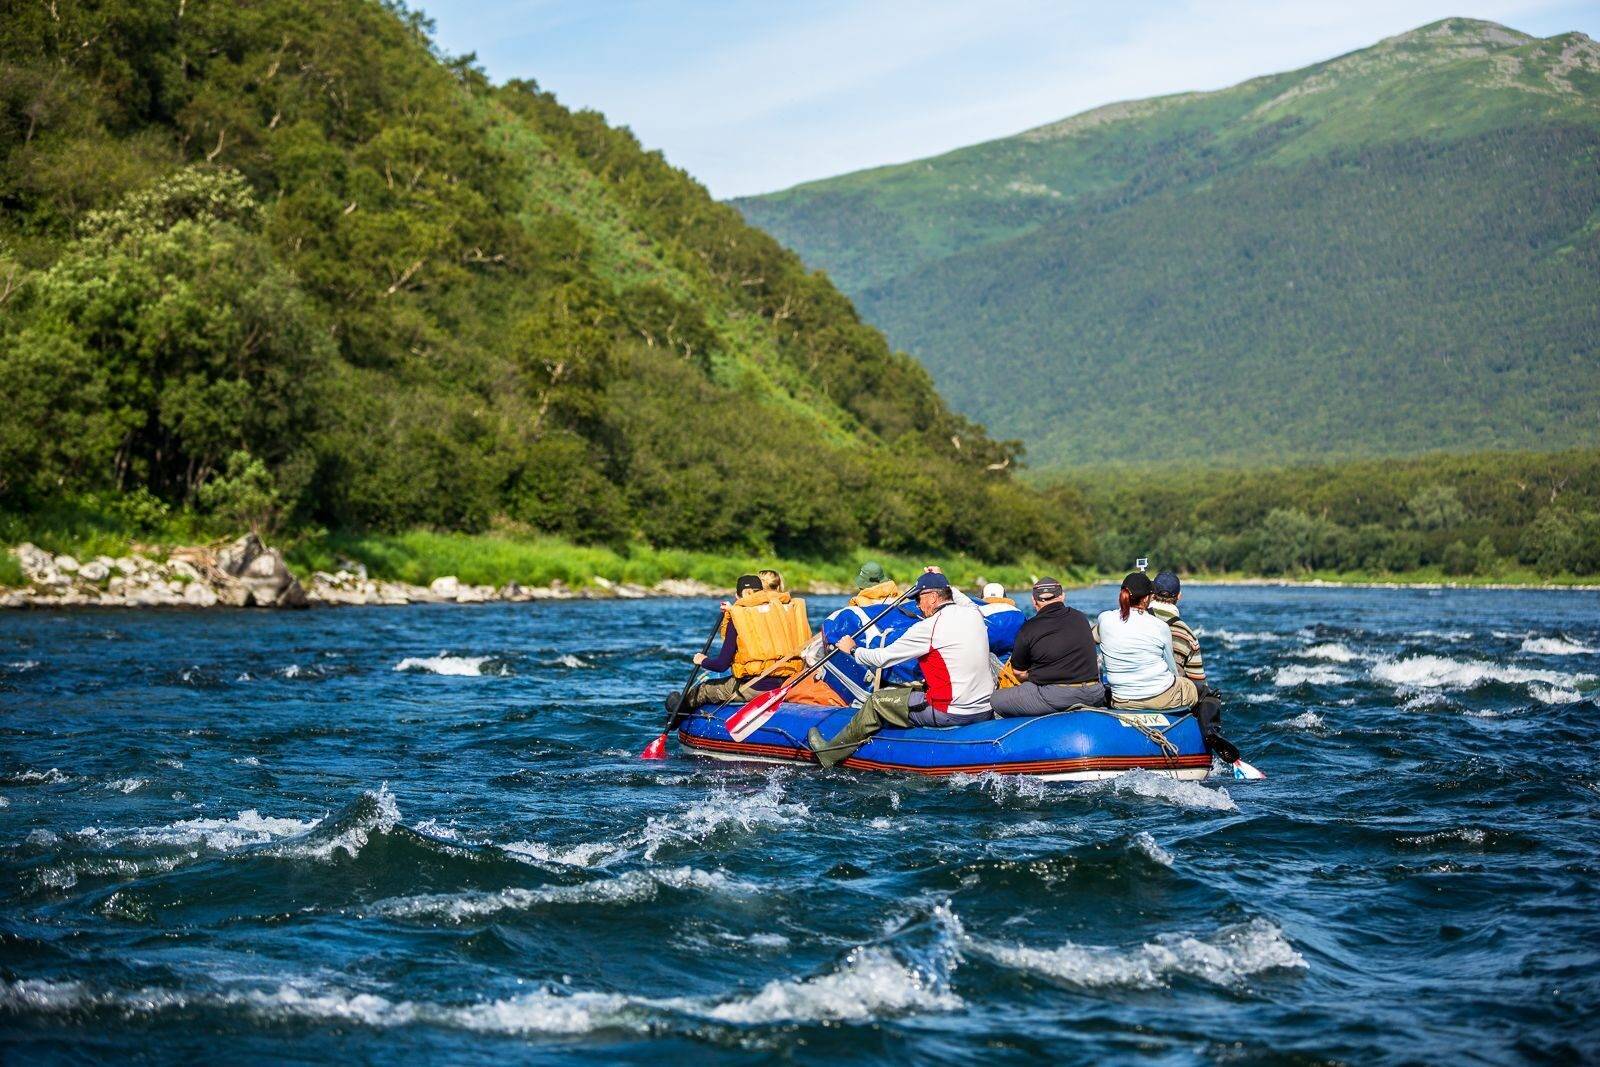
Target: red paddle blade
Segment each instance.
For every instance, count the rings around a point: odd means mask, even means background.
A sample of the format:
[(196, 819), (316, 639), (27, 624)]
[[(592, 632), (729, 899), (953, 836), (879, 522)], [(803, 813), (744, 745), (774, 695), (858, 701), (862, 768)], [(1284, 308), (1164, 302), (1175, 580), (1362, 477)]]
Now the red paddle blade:
[(663, 733), (648, 745), (639, 756), (641, 760), (663, 760), (667, 758), (666, 752), (667, 734)]
[(727, 731), (734, 740), (742, 742), (759, 729), (775, 714), (790, 687), (786, 686), (751, 700), (729, 717), (725, 724)]

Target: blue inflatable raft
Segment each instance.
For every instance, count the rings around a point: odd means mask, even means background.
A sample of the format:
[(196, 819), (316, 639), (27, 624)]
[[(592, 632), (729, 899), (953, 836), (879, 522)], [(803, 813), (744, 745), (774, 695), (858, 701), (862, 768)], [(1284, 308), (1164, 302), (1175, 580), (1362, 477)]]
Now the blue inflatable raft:
[[(1100, 780), (1140, 768), (1182, 779), (1202, 779), (1209, 773), (1212, 762), (1193, 715), (1182, 709), (1165, 712), (1119, 712), (1105, 709), (1068, 711), (1030, 718), (997, 719), (965, 726), (942, 728), (884, 729), (841, 765), (853, 769), (931, 775), (992, 773), (1029, 775), (1052, 780)], [(737, 706), (710, 710), (715, 713), (689, 718), (681, 724), (678, 736), (683, 746), (695, 753), (721, 760), (814, 764), (815, 758), (804, 739), (812, 726), (829, 738), (845, 726), (854, 709), (783, 703), (768, 722), (742, 742), (732, 739), (724, 723)]]

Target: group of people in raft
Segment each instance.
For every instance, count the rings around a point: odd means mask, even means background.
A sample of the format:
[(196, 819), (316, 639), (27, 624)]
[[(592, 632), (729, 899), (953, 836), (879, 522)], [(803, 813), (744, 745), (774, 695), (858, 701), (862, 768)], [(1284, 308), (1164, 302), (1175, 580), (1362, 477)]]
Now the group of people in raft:
[(849, 723), (831, 740), (813, 729), (806, 740), (822, 766), (840, 763), (885, 726), (957, 727), (997, 717), (1034, 716), (1075, 709), (1100, 708), (1131, 712), (1194, 709), (1208, 744), (1220, 749), (1220, 697), (1207, 685), (1199, 641), (1180, 616), (1181, 582), (1176, 572), (1131, 573), (1121, 582), (1117, 606), (1093, 619), (1065, 603), (1063, 584), (1051, 577), (1037, 579), (1030, 590), (1035, 613), (1028, 618), (999, 584), (988, 584), (977, 602), (952, 584), (937, 567), (928, 567), (905, 594), (878, 563), (868, 562), (857, 573), (855, 597), (823, 621), (819, 635), (811, 633), (804, 600), (790, 594), (775, 570), (739, 577), (734, 602), (723, 604), (722, 643), (715, 654), (698, 653), (693, 661), (714, 676), (666, 699), (675, 719), (706, 705), (740, 704), (787, 685), (784, 701), (836, 707), (859, 706)]

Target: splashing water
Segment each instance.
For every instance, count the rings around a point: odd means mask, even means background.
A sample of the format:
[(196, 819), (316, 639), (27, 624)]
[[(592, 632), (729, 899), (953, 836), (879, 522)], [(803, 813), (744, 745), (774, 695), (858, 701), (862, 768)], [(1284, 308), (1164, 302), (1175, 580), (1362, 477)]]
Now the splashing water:
[[(657, 764), (637, 760), (717, 608), (713, 601), (578, 601), (289, 613), (120, 613), (113, 641), (101, 612), (0, 614), (2, 659), (0, 685), (0, 1021), (16, 1059), (186, 1058), (202, 1046), (254, 1061), (605, 1062), (981, 1062), (1000, 1056), (1119, 1063), (1131, 1057), (1433, 1063), (1469, 1047), (1484, 1061), (1584, 1057), (1600, 998), (1574, 948), (1600, 941), (1600, 890), (1587, 874), (1600, 847), (1592, 737), (1600, 725), (1600, 601), (1586, 594), (1192, 587), (1183, 602), (1224, 703), (1224, 732), (1269, 779), (1184, 781), (1144, 770), (1101, 782), (1055, 782), (993, 774), (931, 779), (705, 762), (677, 751)], [(1112, 589), (1069, 593), (1078, 608), (1108, 607)], [(813, 622), (841, 600), (812, 597)]]

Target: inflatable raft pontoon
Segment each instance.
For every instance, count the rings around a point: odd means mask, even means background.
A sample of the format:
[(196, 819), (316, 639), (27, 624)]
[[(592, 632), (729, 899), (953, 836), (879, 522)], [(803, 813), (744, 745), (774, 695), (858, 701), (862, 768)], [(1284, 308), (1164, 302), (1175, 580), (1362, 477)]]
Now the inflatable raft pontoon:
[[(1162, 712), (1119, 712), (1108, 709), (1061, 711), (1038, 717), (998, 719), (958, 727), (883, 729), (840, 765), (852, 769), (932, 775), (992, 773), (1029, 775), (1052, 780), (1102, 780), (1137, 768), (1167, 774), (1178, 779), (1203, 779), (1213, 765), (1194, 716), (1185, 709)], [(734, 741), (724, 725), (737, 706), (686, 719), (679, 728), (679, 742), (695, 753), (720, 760), (786, 763), (815, 763), (805, 738), (812, 726), (830, 738), (849, 721), (854, 709), (786, 703), (759, 729), (744, 741)]]

